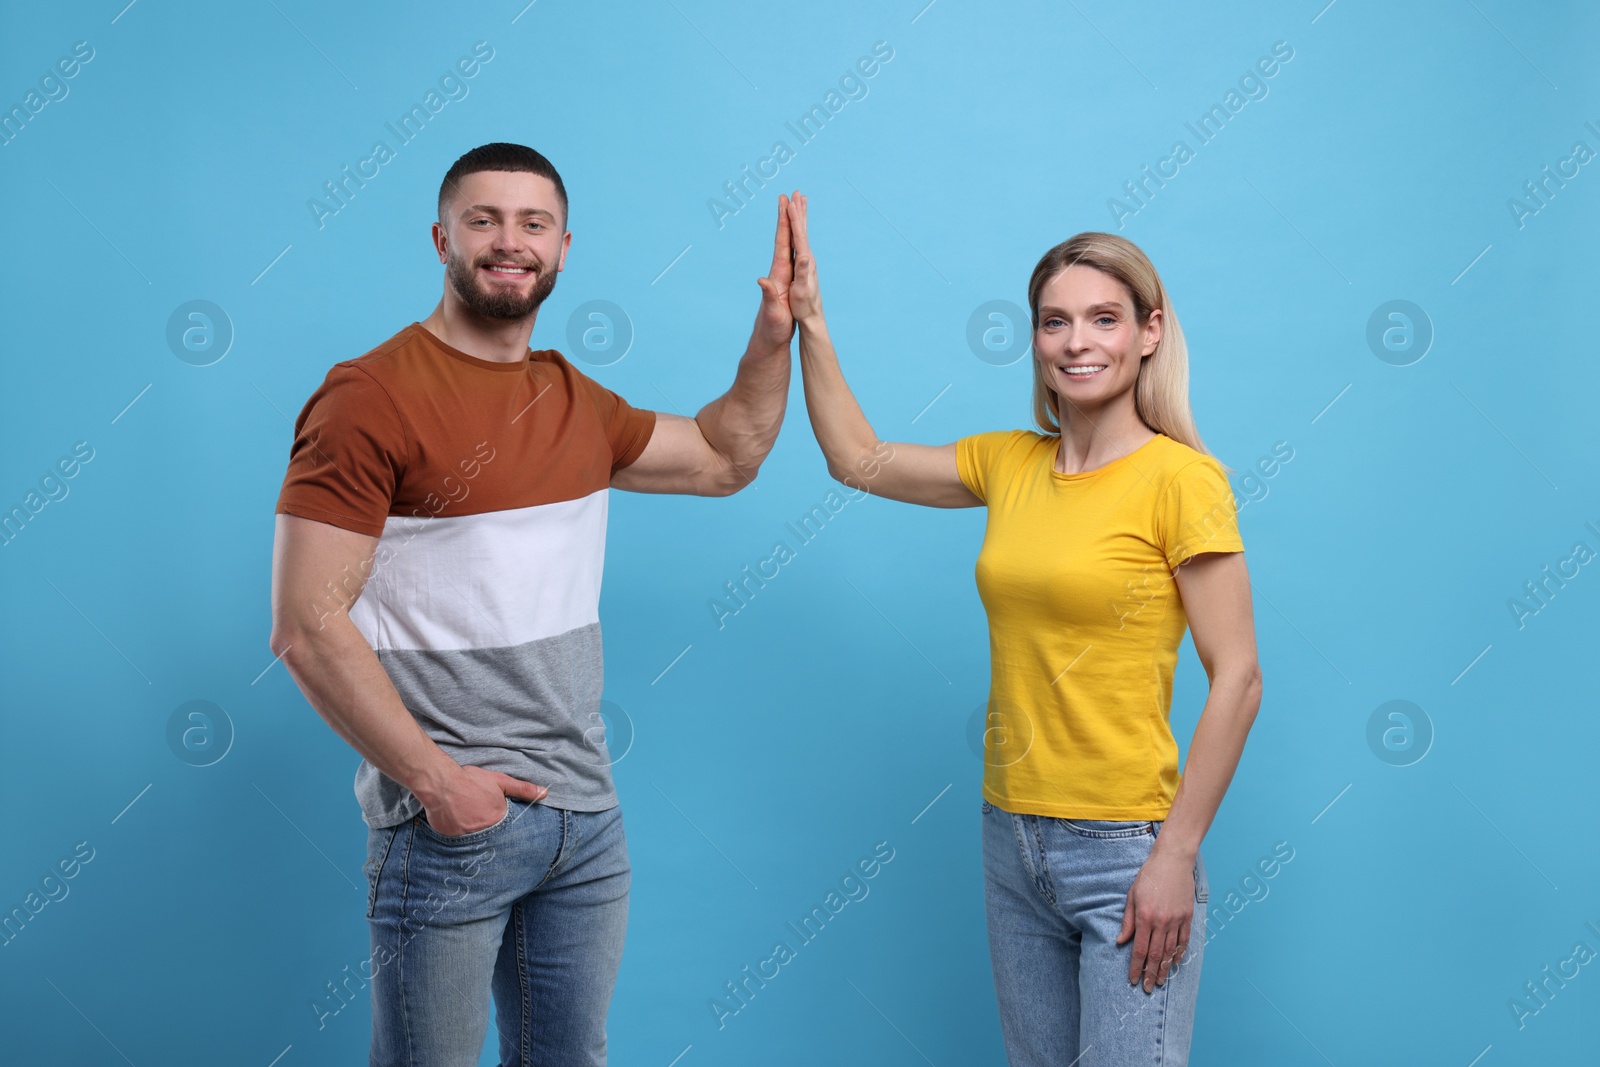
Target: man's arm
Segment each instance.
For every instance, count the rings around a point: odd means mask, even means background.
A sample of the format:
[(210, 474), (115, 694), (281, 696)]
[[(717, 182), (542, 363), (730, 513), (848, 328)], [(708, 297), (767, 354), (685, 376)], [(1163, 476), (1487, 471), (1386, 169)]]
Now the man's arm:
[(457, 835), (490, 826), (504, 816), (506, 795), (537, 802), (547, 794), (545, 788), (496, 772), (458, 764), (429, 738), (406, 708), (370, 645), (348, 616), (348, 607), (360, 596), (373, 565), (379, 539), (289, 514), (276, 515), (271, 587), (272, 617), (270, 644), (312, 706), (341, 737), (381, 771), (417, 795), (427, 810), (428, 822), (442, 834)]
[(658, 412), (651, 438), (636, 461), (612, 475), (612, 486), (630, 491), (721, 496), (730, 495), (750, 483), (775, 442), (784, 415), (790, 382), (791, 349), (794, 322), (788, 304), (788, 290), (793, 277), (793, 254), (787, 197), (781, 195), (770, 274), (758, 280), (763, 296), (750, 340), (740, 361), (734, 383), (727, 392), (704, 406), (694, 418)]

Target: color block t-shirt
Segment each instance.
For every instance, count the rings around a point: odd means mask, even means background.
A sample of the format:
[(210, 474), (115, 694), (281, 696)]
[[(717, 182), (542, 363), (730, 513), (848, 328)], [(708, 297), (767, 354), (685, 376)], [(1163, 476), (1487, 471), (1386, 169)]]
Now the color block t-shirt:
[[(574, 810), (603, 810), (616, 804), (601, 715), (602, 657), (598, 612), (611, 475), (641, 455), (656, 419), (582, 374), (554, 350), (531, 351), (519, 362), (484, 361), (446, 344), (415, 321), (371, 352), (333, 366), (297, 418), (289, 465), (275, 510), (379, 538), (372, 573), (348, 615), (373, 648), (405, 705), (430, 737), (458, 763), (498, 771), (548, 787), (547, 804)], [(423, 807), (415, 795), (363, 759), (354, 786), (367, 825), (377, 828), (404, 822)], [(326, 609), (340, 611), (339, 593), (330, 589)]]
[(1188, 620), (1172, 573), (1184, 560), (1202, 552), (1241, 552), (1234, 498), (1219, 462), (1162, 434), (1099, 469), (1070, 475), (1053, 469), (1060, 438), (1021, 430), (972, 435), (957, 441), (958, 476), (988, 507), (986, 535), (975, 567), (978, 590), (987, 612), (991, 647), (991, 690), (986, 722), (983, 796), (1003, 810), (1062, 818), (1102, 820), (1165, 820), (1178, 785), (1178, 751), (1169, 723), (1173, 672)]

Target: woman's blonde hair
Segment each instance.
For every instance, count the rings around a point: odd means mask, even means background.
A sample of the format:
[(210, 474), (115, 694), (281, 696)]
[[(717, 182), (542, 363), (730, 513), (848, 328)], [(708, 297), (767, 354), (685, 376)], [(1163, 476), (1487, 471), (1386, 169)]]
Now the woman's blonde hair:
[[(1187, 349), (1182, 330), (1160, 277), (1150, 260), (1138, 246), (1118, 235), (1093, 231), (1080, 233), (1050, 249), (1037, 263), (1030, 280), (1028, 294), (1033, 330), (1039, 327), (1039, 302), (1042, 289), (1054, 277), (1074, 264), (1097, 269), (1120, 282), (1131, 296), (1138, 325), (1146, 326), (1154, 309), (1162, 310), (1162, 334), (1153, 353), (1142, 360), (1134, 391), (1137, 415), (1148, 427), (1209, 456), (1195, 425), (1189, 401)], [(1044, 381), (1037, 358), (1033, 362), (1033, 410), (1036, 423), (1045, 433), (1060, 434), (1061, 422), (1057, 396)]]

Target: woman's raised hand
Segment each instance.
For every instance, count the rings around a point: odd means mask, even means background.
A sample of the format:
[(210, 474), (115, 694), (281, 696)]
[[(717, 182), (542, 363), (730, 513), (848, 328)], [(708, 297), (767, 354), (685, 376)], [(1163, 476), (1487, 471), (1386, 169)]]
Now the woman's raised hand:
[(803, 329), (807, 320), (820, 321), (823, 314), (815, 261), (810, 248), (807, 231), (807, 198), (797, 191), (788, 200), (789, 221), (794, 250), (793, 278), (788, 290), (789, 308), (794, 319)]

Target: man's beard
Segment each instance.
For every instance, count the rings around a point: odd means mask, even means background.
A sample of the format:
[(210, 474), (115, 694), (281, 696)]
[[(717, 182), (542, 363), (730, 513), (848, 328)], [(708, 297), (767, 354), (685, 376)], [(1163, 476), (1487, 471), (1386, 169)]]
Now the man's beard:
[(540, 264), (531, 289), (525, 295), (513, 287), (495, 285), (491, 290), (486, 282), (480, 278), (478, 265), (469, 263), (450, 252), (447, 263), (447, 275), (457, 295), (470, 310), (486, 318), (508, 320), (524, 319), (534, 314), (554, 288), (557, 274)]

